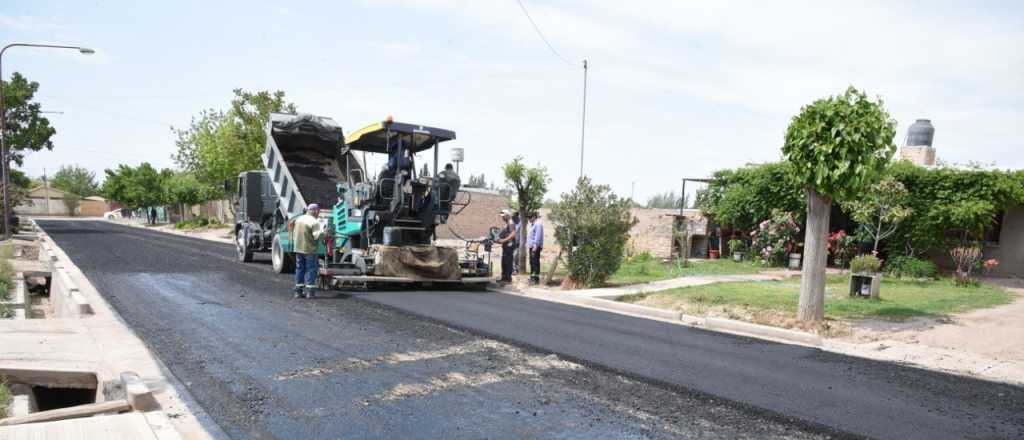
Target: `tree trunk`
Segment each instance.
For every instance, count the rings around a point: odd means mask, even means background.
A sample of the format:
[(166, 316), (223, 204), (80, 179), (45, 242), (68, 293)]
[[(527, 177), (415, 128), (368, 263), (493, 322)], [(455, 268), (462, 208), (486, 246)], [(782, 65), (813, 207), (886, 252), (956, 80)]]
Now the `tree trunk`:
[(528, 274), (530, 269), (527, 266), (528, 257), (527, 242), (527, 238), (529, 234), (529, 223), (527, 217), (527, 213), (526, 209), (522, 207), (527, 205), (520, 200), (520, 227), (522, 235), (521, 237), (517, 235), (519, 251), (518, 254), (518, 261), (519, 275)]
[(821, 321), (824, 317), (824, 293), (826, 281), (827, 247), (831, 205), (832, 199), (810, 188), (804, 188), (807, 196), (807, 224), (804, 247), (805, 252), (802, 273), (801, 288), (798, 311), (798, 319), (805, 323), (813, 323)]

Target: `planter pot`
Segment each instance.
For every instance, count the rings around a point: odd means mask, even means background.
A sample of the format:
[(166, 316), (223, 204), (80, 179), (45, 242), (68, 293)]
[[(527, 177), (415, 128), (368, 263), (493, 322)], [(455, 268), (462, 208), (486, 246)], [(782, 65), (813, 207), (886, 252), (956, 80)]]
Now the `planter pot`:
[(865, 273), (854, 273), (851, 275), (850, 288), (850, 297), (869, 297), (873, 299), (880, 299), (880, 283), (882, 276), (880, 273)]
[(744, 258), (744, 252), (733, 252), (733, 260), (736, 262), (742, 262)]
[(797, 270), (801, 269), (801, 262), (802, 254), (797, 253), (789, 254), (789, 258), (788, 267), (790, 269)]
[(710, 250), (709, 253), (709, 259), (714, 260), (718, 259), (719, 257), (719, 251), (717, 250)]

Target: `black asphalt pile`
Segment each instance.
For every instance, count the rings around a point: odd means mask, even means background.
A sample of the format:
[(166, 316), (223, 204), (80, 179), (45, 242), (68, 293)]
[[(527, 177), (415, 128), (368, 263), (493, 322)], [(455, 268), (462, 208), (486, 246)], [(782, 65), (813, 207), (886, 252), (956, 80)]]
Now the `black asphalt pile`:
[[(436, 295), (442, 292), (393, 293), (381, 297), (355, 294), (299, 301), (291, 298), (289, 277), (273, 275), (267, 261), (246, 265), (236, 261), (232, 246), (101, 222), (79, 221), (39, 222), (219, 425), (234, 438), (820, 438), (849, 436), (824, 427), (662, 382), (645, 379), (643, 374), (625, 374), (577, 360), (582, 356), (535, 349), (505, 337), (492, 337), (373, 301)], [(545, 314), (528, 319), (514, 303), (502, 318), (511, 325), (544, 327)], [(557, 318), (569, 322), (582, 318), (569, 313)], [(645, 356), (643, 347), (636, 347), (632, 355)], [(592, 339), (583, 339), (581, 345), (596, 344)]]

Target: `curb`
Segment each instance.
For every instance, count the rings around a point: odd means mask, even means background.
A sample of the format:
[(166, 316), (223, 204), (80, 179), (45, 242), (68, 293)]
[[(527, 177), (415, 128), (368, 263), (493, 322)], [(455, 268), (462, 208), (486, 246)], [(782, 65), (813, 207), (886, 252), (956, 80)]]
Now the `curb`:
[(722, 318), (692, 316), (683, 313), (592, 297), (574, 296), (570, 294), (550, 294), (521, 292), (488, 286), (488, 290), (499, 293), (520, 296), (563, 304), (579, 306), (623, 315), (666, 322), (674, 324), (771, 341), (820, 348), (823, 344), (823, 338), (815, 334)]
[(819, 347), (823, 344), (821, 336), (815, 334), (769, 326), (722, 318), (709, 317), (705, 319), (705, 327), (711, 330), (717, 330), (746, 335), (768, 338), (774, 340), (780, 340), (797, 342), (803, 344)]

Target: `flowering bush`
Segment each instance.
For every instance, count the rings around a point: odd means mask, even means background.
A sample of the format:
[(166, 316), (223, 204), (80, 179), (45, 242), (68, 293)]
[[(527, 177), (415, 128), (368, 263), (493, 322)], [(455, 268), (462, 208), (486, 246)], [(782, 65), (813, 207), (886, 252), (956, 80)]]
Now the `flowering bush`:
[(751, 232), (751, 250), (766, 265), (780, 265), (785, 264), (788, 254), (796, 250), (796, 241), (800, 229), (794, 219), (793, 213), (773, 210), (772, 217), (761, 222), (755, 230)]
[(831, 235), (828, 242), (828, 251), (832, 256), (834, 264), (840, 268), (845, 268), (856, 251), (856, 241), (853, 236), (846, 234), (844, 230), (840, 229)]
[(1000, 264), (998, 260), (994, 258), (989, 258), (991, 259), (986, 260), (983, 264), (984, 271), (986, 275), (990, 273), (994, 268)]
[(956, 266), (956, 270), (954, 279), (957, 284), (963, 286), (968, 286), (978, 284), (972, 278), (972, 271), (981, 263), (982, 253), (980, 247), (974, 246), (963, 246), (954, 248), (949, 252)]

